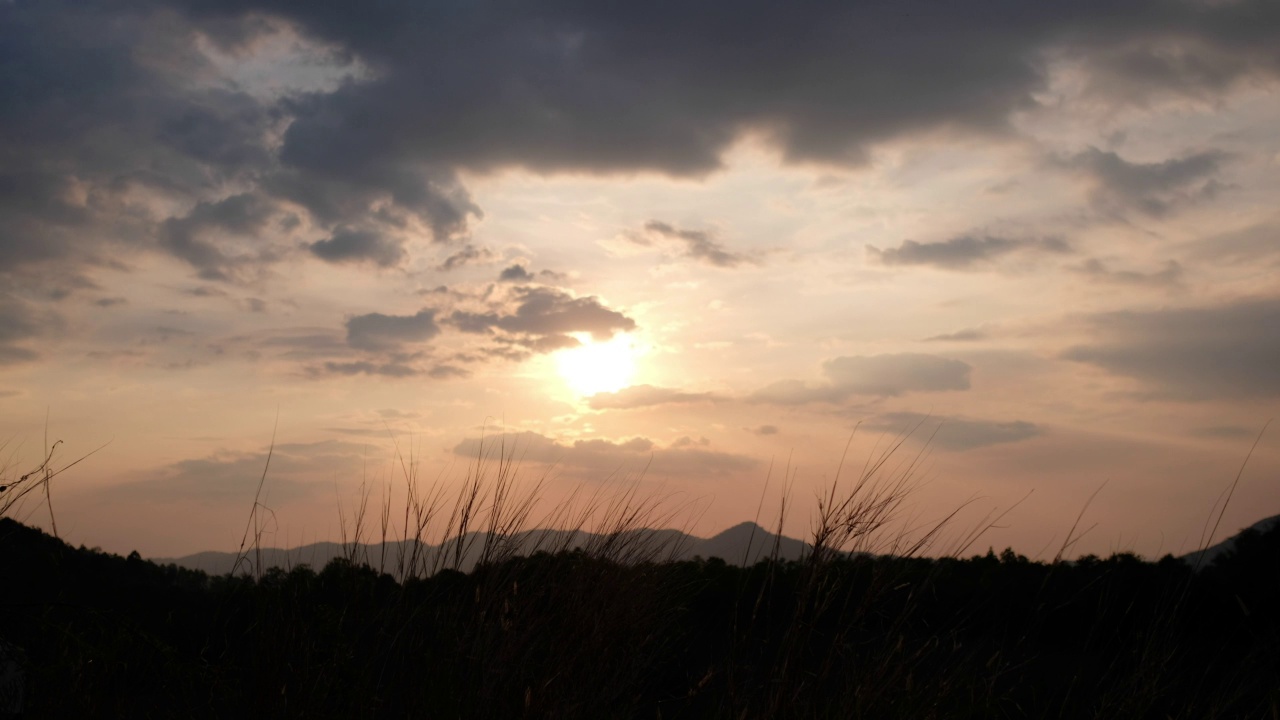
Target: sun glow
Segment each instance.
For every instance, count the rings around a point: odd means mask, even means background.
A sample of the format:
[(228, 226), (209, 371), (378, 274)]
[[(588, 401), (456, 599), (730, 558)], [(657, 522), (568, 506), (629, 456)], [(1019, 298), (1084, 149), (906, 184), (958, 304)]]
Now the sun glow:
[(619, 334), (605, 342), (593, 342), (589, 336), (581, 337), (582, 345), (557, 353), (558, 371), (568, 387), (580, 396), (588, 396), (603, 392), (616, 392), (628, 386), (635, 374), (637, 349), (632, 339), (624, 334)]

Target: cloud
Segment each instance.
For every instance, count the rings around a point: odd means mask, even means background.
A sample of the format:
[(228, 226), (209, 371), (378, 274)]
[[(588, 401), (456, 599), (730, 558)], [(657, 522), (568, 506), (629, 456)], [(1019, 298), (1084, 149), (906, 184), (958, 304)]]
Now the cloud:
[[(725, 250), (722, 244), (713, 240), (710, 234), (704, 231), (678, 229), (666, 223), (654, 220), (648, 222), (644, 227), (645, 231), (651, 234), (680, 241), (685, 245), (683, 255), (717, 267), (728, 268), (736, 267), (749, 261), (745, 256)], [(640, 244), (648, 244), (647, 240), (640, 238)]]
[[(681, 3), (659, 2), (642, 13), (589, 3), (539, 4), (495, 11), (487, 5), (424, 8), (392, 4), (373, 12), (350, 8), (249, 1), (219, 5), (187, 0), (192, 17), (221, 19), (258, 13), (280, 15), (309, 37), (343, 48), (378, 72), (298, 103), (298, 117), (285, 134), (282, 155), (290, 165), (363, 175), (411, 165), (484, 169), (517, 165), (543, 172), (656, 170), (677, 175), (702, 174), (719, 167), (721, 154), (746, 130), (765, 134), (790, 160), (861, 162), (872, 144), (916, 132), (947, 128), (987, 133), (1007, 132), (1010, 113), (1036, 104), (1035, 94), (1047, 86), (1048, 56), (1159, 55), (1159, 49), (1177, 43), (1192, 57), (1215, 56), (1212, 74), (1196, 63), (1165, 63), (1166, 88), (1198, 93), (1248, 76), (1273, 75), (1277, 17), (1267, 0), (1214, 3), (1139, 2), (1121, 12), (1096, 4), (1035, 8), (994, 0), (968, 10), (915, 0), (890, 5), (820, 2), (782, 17), (770, 7), (717, 0), (692, 13)], [(1091, 76), (1135, 74), (1121, 62), (1085, 65)]]
[(494, 261), (497, 257), (489, 249), (467, 244), (461, 249), (447, 257), (436, 269), (440, 271), (450, 271), (471, 264), (480, 264)]
[[(220, 451), (204, 457), (183, 460), (152, 471), (141, 479), (115, 484), (103, 492), (114, 502), (141, 502), (154, 503), (189, 502), (248, 507), (252, 504), (258, 483), (267, 464), (266, 449), (253, 452)], [(369, 455), (369, 446), (339, 441), (276, 444), (271, 452), (266, 494), (262, 499), (268, 506), (316, 497), (332, 497), (334, 478), (352, 479), (360, 477)]]
[(1200, 437), (1224, 439), (1239, 439), (1252, 438), (1257, 435), (1258, 430), (1234, 425), (1211, 425), (1194, 428), (1190, 434)]
[(594, 296), (576, 298), (559, 289), (536, 287), (518, 287), (513, 290), (510, 300), (501, 309), (485, 312), (454, 311), (448, 318), (449, 323), (465, 333), (492, 333), (499, 331), (509, 334), (506, 339), (539, 352), (545, 352), (579, 343), (568, 335), (572, 333), (587, 333), (597, 340), (606, 340), (616, 333), (633, 330), (636, 326), (635, 322), (621, 313), (607, 308)]
[(1062, 358), (1096, 366), (1113, 374), (1134, 379), (1161, 396), (1189, 400), (1216, 398), (1242, 399), (1280, 396), (1280, 334), (1274, 330), (1280, 326), (1280, 298), (1244, 299), (1223, 305), (1103, 313), (1088, 316), (1083, 320), (1091, 340), (1063, 351)]
[(594, 410), (621, 410), (672, 404), (684, 404), (713, 401), (717, 397), (710, 393), (692, 393), (649, 385), (636, 385), (614, 392), (597, 393), (588, 399), (588, 405)]
[(925, 342), (974, 342), (986, 339), (989, 335), (985, 329), (979, 328), (965, 328), (952, 333), (947, 333), (929, 337), (925, 339)]
[(1098, 258), (1090, 258), (1079, 266), (1072, 268), (1072, 270), (1094, 282), (1139, 287), (1151, 287), (1169, 289), (1181, 287), (1184, 273), (1183, 268), (1177, 261), (1171, 260), (1167, 262), (1162, 270), (1146, 273), (1130, 270), (1111, 270)]
[(838, 357), (824, 363), (823, 370), (834, 386), (858, 394), (885, 396), (894, 396), (909, 392), (964, 390), (969, 388), (970, 366), (962, 361), (924, 354), (904, 353), (883, 355)]
[(414, 367), (403, 363), (391, 362), (382, 363), (366, 361), (338, 362), (331, 361), (323, 363), (320, 370), (313, 370), (312, 374), (346, 375), (372, 375), (396, 378), (410, 377), (421, 374), (420, 370)]
[(370, 230), (356, 230), (344, 227), (338, 229), (327, 239), (310, 244), (308, 248), (315, 256), (330, 262), (370, 262), (381, 267), (393, 267), (399, 265), (407, 256), (402, 241), (390, 237), (384, 233)]
[(351, 347), (367, 350), (380, 350), (395, 349), (405, 344), (425, 342), (435, 337), (441, 331), (435, 320), (435, 309), (424, 309), (413, 315), (405, 316), (397, 316), (374, 313), (349, 318), (346, 323), (347, 341)]
[(868, 255), (883, 265), (892, 266), (928, 266), (951, 270), (965, 270), (988, 265), (998, 258), (1015, 253), (1039, 253), (1062, 254), (1071, 252), (1071, 248), (1065, 241), (1056, 238), (1034, 239), (1014, 239), (998, 237), (963, 235), (940, 242), (925, 243), (905, 239), (899, 248), (880, 249), (874, 246), (867, 246)]
[(779, 428), (773, 425), (762, 425), (755, 428), (749, 429), (749, 431), (756, 435), (767, 436), (779, 434)]
[(686, 442), (677, 441), (668, 447), (661, 447), (648, 438), (638, 437), (623, 441), (600, 439), (578, 439), (570, 443), (558, 441), (535, 432), (526, 431), (464, 440), (454, 447), (454, 454), (469, 458), (480, 456), (495, 458), (501, 449), (518, 461), (552, 464), (591, 475), (600, 481), (618, 472), (644, 472), (651, 477), (669, 474), (700, 477), (733, 475), (756, 470), (760, 464), (758, 460), (745, 455), (715, 451), (707, 448), (707, 444), (690, 439)]
[(18, 346), (6, 345), (0, 344), (0, 365), (8, 365), (29, 362), (39, 359), (40, 355), (36, 352), (28, 348)]
[(1224, 93), (1252, 74), (1250, 54), (1203, 42), (1193, 36), (1180, 39), (1169, 38), (1141, 43), (1130, 43), (1102, 49), (1086, 58), (1090, 78), (1089, 87), (1092, 93), (1119, 102), (1148, 102), (1161, 96), (1188, 96), (1206, 99)]
[(961, 391), (969, 389), (971, 366), (961, 361), (927, 354), (901, 353), (869, 356), (847, 356), (834, 358), (823, 363), (823, 372), (827, 379), (825, 383), (811, 384), (796, 380), (785, 380), (773, 383), (753, 393), (750, 399), (757, 402), (790, 405), (818, 402), (838, 403), (856, 395), (890, 397), (915, 392)]
[(1091, 202), (1100, 212), (1115, 214), (1127, 209), (1134, 210), (1156, 217), (1167, 215), (1179, 206), (1213, 196), (1222, 188), (1215, 178), (1230, 156), (1215, 149), (1159, 162), (1147, 163), (1129, 162), (1115, 153), (1091, 148), (1065, 160), (1062, 164), (1086, 177), (1093, 186), (1090, 195)]
[[(1147, 103), (1145, 96), (1118, 88), (1142, 85), (1192, 97), (1217, 99), (1244, 80), (1277, 78), (1280, 13), (1271, 0), (1127, 3), (1121, 11), (1103, 3), (1056, 5), (983, 0), (976, 9), (917, 0), (881, 4), (818, 2), (782, 15), (769, 5), (712, 0), (692, 12), (685, 3), (662, 1), (638, 10), (597, 3), (533, 3), (497, 10), (490, 4), (357, 6), (260, 0), (150, 0), (121, 6), (70, 0), (0, 4), (0, 158), (0, 273), (65, 275), (142, 252), (169, 252), (214, 281), (248, 281), (285, 256), (274, 235), (303, 225), (328, 237), (310, 248), (323, 257), (389, 264), (396, 254), (388, 242), (342, 236), (342, 227), (373, 233), (418, 233), (438, 241), (464, 241), (482, 213), (460, 178), (465, 174), (516, 166), (537, 171), (702, 176), (721, 167), (725, 153), (745, 136), (760, 138), (789, 162), (857, 165), (879, 144), (924, 132), (1013, 135), (1011, 116), (1038, 105), (1059, 59), (1074, 60), (1088, 88), (1111, 105)], [(1203, 154), (1151, 168), (1090, 151), (1076, 158), (1077, 167), (1151, 212), (1205, 189), (1222, 156)], [(266, 84), (234, 76), (205, 52), (211, 46), (242, 64), (260, 61), (261, 39), (287, 37), (293, 64), (308, 73), (276, 72)], [(724, 265), (738, 257), (711, 243), (684, 237), (694, 258)], [(231, 187), (251, 222), (234, 231), (212, 208), (228, 201)], [(274, 210), (282, 213), (278, 226), (261, 224)], [(158, 208), (191, 208), (170, 217)]]
[(1246, 264), (1261, 263), (1275, 265), (1280, 258), (1280, 218), (1275, 218), (1270, 221), (1256, 224), (1240, 229), (1202, 238), (1189, 244), (1190, 253), (1192, 258), (1223, 264)]
[(40, 356), (37, 351), (25, 346), (52, 332), (56, 332), (63, 326), (63, 320), (57, 315), (46, 309), (42, 309), (14, 295), (0, 291), (0, 365), (15, 364), (35, 360)]
[(528, 282), (534, 279), (534, 276), (526, 270), (524, 266), (516, 264), (504, 269), (500, 274), (499, 281), (504, 282)]
[[(200, 277), (205, 280), (228, 281), (240, 280), (276, 258), (277, 253), (258, 238), (275, 212), (274, 205), (253, 194), (243, 193), (213, 202), (200, 201), (185, 216), (169, 218), (160, 225), (160, 246), (176, 257), (185, 261), (197, 270)], [(231, 237), (248, 239), (250, 247), (238, 250), (231, 242)], [(221, 236), (217, 241), (210, 236)]]
[(437, 379), (446, 379), (465, 378), (470, 375), (470, 371), (453, 365), (441, 364), (433, 367), (427, 371), (427, 376)]
[(915, 437), (922, 440), (931, 438), (930, 445), (953, 451), (965, 451), (993, 445), (1018, 442), (1042, 435), (1044, 430), (1035, 424), (1021, 420), (1009, 421), (996, 421), (959, 417), (936, 417), (910, 412), (895, 412), (879, 415), (862, 425), (867, 430), (895, 433), (907, 432), (918, 426), (925, 426), (915, 432)]

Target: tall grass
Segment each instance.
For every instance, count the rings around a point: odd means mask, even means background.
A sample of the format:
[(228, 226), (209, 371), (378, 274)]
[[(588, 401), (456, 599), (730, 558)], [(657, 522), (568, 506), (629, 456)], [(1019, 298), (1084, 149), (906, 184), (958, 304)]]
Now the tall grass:
[[(1257, 717), (1276, 716), (1280, 693), (1257, 685), (1280, 665), (1265, 648), (1280, 632), (1256, 618), (1235, 623), (1233, 606), (1264, 607), (1267, 594), (1222, 595), (1178, 560), (1144, 563), (1132, 556), (1066, 561), (1093, 495), (1050, 564), (1034, 563), (1011, 551), (961, 559), (1009, 509), (957, 528), (964, 505), (925, 523), (910, 514), (929, 444), (910, 445), (918, 425), (880, 443), (855, 471), (848, 462), (849, 443), (811, 505), (806, 551), (798, 561), (782, 558), (779, 541), (797, 508), (798, 470), (784, 465), (770, 528), (776, 538), (763, 561), (734, 566), (717, 559), (684, 559), (683, 534), (653, 529), (692, 526), (699, 508), (674, 496), (647, 491), (642, 472), (579, 487), (544, 511), (552, 470), (531, 470), (506, 436), (485, 437), (454, 481), (425, 475), (413, 451), (396, 450), (395, 480), (362, 483), (353, 503), (339, 506), (342, 557), (323, 568), (265, 568), (261, 540), (274, 515), (264, 502), (270, 460), (262, 471), (233, 574), (197, 582), (189, 575), (118, 559), (131, 578), (152, 577), (145, 593), (128, 594), (131, 580), (104, 586), (153, 610), (131, 615), (128, 603), (86, 615), (64, 597), (21, 624), (0, 613), (0, 628), (19, 637), (57, 638), (43, 680), (74, 682), (78, 692), (44, 700), (50, 712), (109, 715), (199, 696), (212, 716), (249, 713), (264, 717), (650, 718)], [(137, 667), (156, 674), (158, 704), (110, 695), (112, 687), (138, 688)], [(755, 519), (763, 516), (772, 468)]]

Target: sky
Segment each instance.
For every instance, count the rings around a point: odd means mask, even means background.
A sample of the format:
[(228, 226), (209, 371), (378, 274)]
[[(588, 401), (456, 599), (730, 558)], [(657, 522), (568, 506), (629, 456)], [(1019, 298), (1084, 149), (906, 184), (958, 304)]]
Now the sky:
[[(505, 447), (548, 511), (571, 492), (631, 487), (672, 507), (671, 522), (706, 536), (742, 521), (773, 517), (785, 492), (789, 535), (808, 532), (820, 489), (849, 480), (901, 439), (885, 472), (911, 472), (914, 489), (899, 526), (910, 533), (957, 510), (956, 537), (1008, 510), (976, 544), (1053, 558), (1084, 511), (1068, 554), (1133, 551), (1150, 557), (1193, 550), (1247, 456), (1218, 537), (1280, 511), (1280, 426), (1261, 431), (1280, 406), (1280, 9), (1274, 0), (763, 2), (752, 0), (349, 2), (274, 0), (1, 0), (0, 5), (0, 438), (7, 477), (38, 464), (44, 443), (59, 440), (58, 463), (93, 454), (53, 481), (52, 506), (60, 535), (75, 543), (156, 557), (236, 548), (271, 449), (262, 502), (272, 511), (265, 544), (284, 546), (340, 537), (340, 519), (369, 487), (401, 496), (410, 459), (419, 477), (456, 487), (478, 453)], [(27, 503), (16, 516), (48, 527), (48, 507)]]

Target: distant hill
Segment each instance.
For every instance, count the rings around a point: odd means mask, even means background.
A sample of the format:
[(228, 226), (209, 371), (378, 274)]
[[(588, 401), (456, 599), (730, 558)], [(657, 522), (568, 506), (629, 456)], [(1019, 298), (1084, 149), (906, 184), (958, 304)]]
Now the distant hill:
[[(529, 555), (535, 552), (583, 549), (623, 560), (683, 560), (697, 557), (722, 559), (733, 565), (750, 565), (772, 554), (776, 545), (780, 560), (798, 560), (808, 552), (810, 545), (800, 540), (777, 535), (752, 522), (744, 522), (709, 538), (699, 538), (674, 529), (628, 531), (614, 535), (552, 530), (529, 530), (489, 545), (492, 550), (503, 555)], [(353, 547), (331, 542), (316, 543), (292, 549), (268, 548), (249, 554), (239, 571), (252, 572), (259, 562), (263, 569), (274, 567), (287, 569), (304, 564), (320, 569), (336, 558), (354, 554), (356, 560), (399, 576), (401, 566), (415, 561), (419, 568), (455, 567), (467, 573), (484, 558), (485, 532), (472, 532), (441, 544), (415, 546), (414, 541), (360, 544)], [(206, 551), (177, 558), (151, 558), (158, 564), (172, 564), (216, 575), (231, 573), (238, 554), (230, 552)]]
[(1243, 529), (1235, 535), (1209, 547), (1183, 555), (1181, 559), (1194, 566), (1201, 567), (1207, 567), (1220, 557), (1235, 549), (1239, 536), (1250, 529), (1265, 534), (1280, 525), (1280, 515), (1275, 515), (1259, 521), (1247, 528)]

